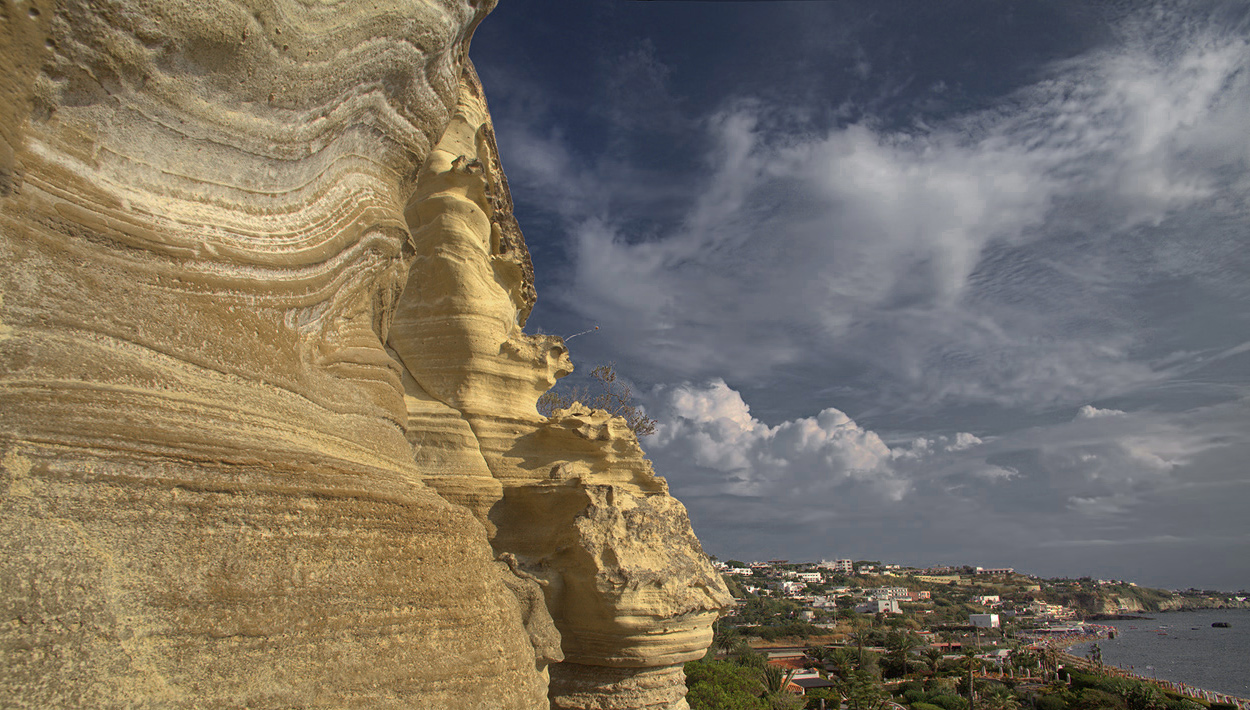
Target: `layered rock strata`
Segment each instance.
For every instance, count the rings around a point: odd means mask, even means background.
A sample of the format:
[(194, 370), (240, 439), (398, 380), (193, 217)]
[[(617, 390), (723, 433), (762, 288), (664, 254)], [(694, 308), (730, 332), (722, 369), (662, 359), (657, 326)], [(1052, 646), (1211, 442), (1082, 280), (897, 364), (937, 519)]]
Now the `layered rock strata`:
[(711, 623), (730, 598), (694, 536), (685, 511), (654, 472), (626, 421), (578, 405), (545, 418), (536, 412), (536, 399), (571, 369), (563, 342), (556, 337), (527, 335), (521, 330), (534, 302), (532, 267), (515, 221), (487, 110), (475, 77), (466, 72), (461, 104), (424, 168), (408, 212), (417, 254), (387, 342), (405, 366), (408, 392), (408, 436), (427, 474), (424, 480), (451, 500), (471, 508), (490, 531), (492, 545), (543, 582), (548, 607), (561, 636), (564, 662), (551, 667), (552, 702), (556, 708), (685, 708), (682, 663), (702, 656), (711, 639)]
[(0, 0), (0, 379), (0, 696), (4, 707), (372, 707), (533, 708), (558, 707), (684, 707), (679, 663), (703, 653), (711, 620), (727, 599), (684, 518), (621, 421), (575, 408), (547, 421), (534, 410), (535, 399), (571, 368), (561, 341), (520, 332), (534, 300), (532, 269), (511, 208), (481, 89), (465, 55), (472, 30), (494, 3), (468, 0), (303, 3), (163, 0), (157, 3)]

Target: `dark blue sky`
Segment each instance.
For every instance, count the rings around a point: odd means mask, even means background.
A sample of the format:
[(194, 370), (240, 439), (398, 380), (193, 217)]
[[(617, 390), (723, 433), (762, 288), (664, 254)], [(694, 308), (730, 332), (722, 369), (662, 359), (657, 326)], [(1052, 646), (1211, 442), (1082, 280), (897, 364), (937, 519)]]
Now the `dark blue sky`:
[(471, 51), (491, 103), (503, 160), (538, 275), (539, 303), (528, 328), (566, 335), (601, 326), (569, 343), (576, 364), (615, 361), (662, 427), (643, 444), (685, 504), (709, 552), (740, 558), (884, 558), (901, 562), (1009, 565), (1038, 573), (1119, 577), (1163, 586), (1250, 587), (1250, 180), (1250, 12), (1244, 2), (682, 2), (504, 0), (478, 31)]

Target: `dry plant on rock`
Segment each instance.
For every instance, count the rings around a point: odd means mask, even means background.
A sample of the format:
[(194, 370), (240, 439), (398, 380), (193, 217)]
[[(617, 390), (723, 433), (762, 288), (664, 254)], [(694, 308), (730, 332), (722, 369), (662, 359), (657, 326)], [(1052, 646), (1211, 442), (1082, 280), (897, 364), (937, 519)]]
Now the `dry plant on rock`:
[(647, 416), (643, 410), (632, 402), (632, 392), (628, 385), (618, 379), (614, 363), (597, 366), (590, 371), (590, 376), (594, 384), (577, 387), (566, 394), (562, 394), (554, 390), (544, 393), (537, 402), (538, 412), (549, 417), (556, 409), (565, 409), (578, 402), (594, 409), (602, 409), (612, 415), (624, 418), (630, 428), (639, 437), (655, 433), (657, 420)]

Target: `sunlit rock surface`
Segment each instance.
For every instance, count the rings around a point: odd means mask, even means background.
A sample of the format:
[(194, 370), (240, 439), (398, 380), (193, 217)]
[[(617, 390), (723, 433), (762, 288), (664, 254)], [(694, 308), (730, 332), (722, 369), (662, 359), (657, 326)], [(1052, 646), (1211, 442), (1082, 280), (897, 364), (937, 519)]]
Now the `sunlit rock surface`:
[(559, 707), (684, 707), (680, 663), (703, 653), (712, 620), (729, 597), (704, 558), (685, 517), (621, 420), (575, 408), (546, 421), (534, 410), (537, 397), (571, 369), (560, 339), (520, 332), (534, 301), (532, 266), (514, 218), (480, 85), (467, 59), (468, 40), (492, 2), (81, 2), (0, 0), (0, 387), (0, 704), (6, 707), (358, 707), (532, 708)]
[(387, 341), (406, 368), (410, 440), (429, 484), (454, 501), (471, 508), (489, 529), (494, 550), (513, 555), (522, 568), (544, 582), (547, 606), (561, 635), (564, 662), (551, 667), (552, 702), (558, 708), (685, 708), (682, 663), (702, 656), (711, 639), (711, 623), (731, 599), (693, 534), (684, 507), (669, 495), (625, 421), (578, 405), (545, 418), (536, 413), (536, 399), (572, 369), (561, 339), (523, 334), (522, 327), (534, 302), (531, 261), (515, 222), (486, 107), (472, 74), (467, 74), (461, 104), (423, 170), (408, 213), (417, 253)]

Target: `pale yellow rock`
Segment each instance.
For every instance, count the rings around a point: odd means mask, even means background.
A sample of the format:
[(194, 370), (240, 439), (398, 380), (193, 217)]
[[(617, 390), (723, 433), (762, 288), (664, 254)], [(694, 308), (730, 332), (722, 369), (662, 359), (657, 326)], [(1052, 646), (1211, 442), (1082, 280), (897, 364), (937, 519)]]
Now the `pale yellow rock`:
[(409, 439), (417, 444), (416, 459), (427, 462), (430, 442), (454, 461), (465, 436), (430, 399), (462, 414), (476, 439), (473, 465), (431, 465), (429, 470), (452, 471), (425, 480), (484, 519), (495, 551), (513, 555), (523, 568), (544, 581), (547, 606), (561, 635), (565, 662), (551, 667), (553, 706), (563, 708), (685, 707), (682, 663), (702, 656), (711, 640), (711, 623), (731, 599), (695, 537), (683, 506), (671, 497), (624, 420), (578, 406), (545, 419), (536, 410), (536, 399), (571, 369), (562, 340), (521, 331), (534, 299), (529, 258), (514, 221), (486, 105), (476, 85), (463, 88), (462, 100), (442, 140), (430, 154), (407, 212), (417, 253), (387, 341), (409, 372)]
[(515, 220), (482, 89), (465, 53), (473, 29), (494, 3), (487, 0), (254, 1), (0, 0), (0, 395), (0, 705), (5, 707), (518, 708), (604, 708), (685, 708), (681, 663), (704, 653), (713, 617), (730, 601), (674, 500), (622, 420), (576, 407), (545, 420), (535, 409), (536, 399), (571, 369), (562, 340), (521, 332), (535, 298), (530, 258)]
[(479, 520), (426, 487), (405, 431), (409, 414), (398, 364), (381, 345), (413, 254), (404, 210), (430, 147), (439, 140), (458, 101), (469, 35), (490, 3), (448, 0), (441, 2), (60, 2), (4, 0), (0, 32), (0, 440), (0, 705), (7, 707), (247, 707), (546, 708), (546, 660), (531, 640), (543, 628), (521, 601), (537, 587), (498, 563)]

